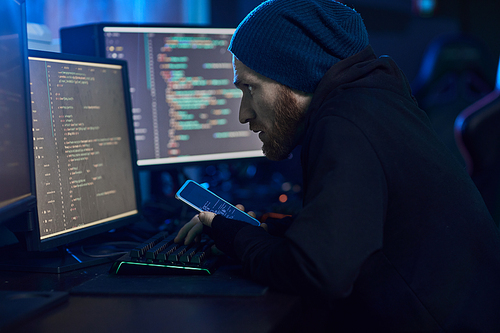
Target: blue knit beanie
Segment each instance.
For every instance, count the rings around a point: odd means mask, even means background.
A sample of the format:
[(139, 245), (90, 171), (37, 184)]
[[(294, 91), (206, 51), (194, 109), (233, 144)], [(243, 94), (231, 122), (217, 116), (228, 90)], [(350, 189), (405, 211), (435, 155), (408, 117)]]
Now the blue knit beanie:
[(360, 15), (352, 9), (334, 0), (269, 0), (264, 2), (252, 11), (240, 24), (233, 35), (229, 48), (233, 55), (248, 67), (260, 74), (291, 88), (310, 93), (314, 91), (319, 82), (331, 66), (340, 61), (363, 50), (369, 43), (366, 29)]

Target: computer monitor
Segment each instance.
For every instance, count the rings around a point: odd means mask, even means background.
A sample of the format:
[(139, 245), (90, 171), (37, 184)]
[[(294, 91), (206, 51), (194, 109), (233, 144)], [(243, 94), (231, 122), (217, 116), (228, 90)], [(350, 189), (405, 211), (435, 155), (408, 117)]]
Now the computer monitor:
[(257, 136), (250, 132), (247, 126), (239, 123), (238, 116), (241, 97), (241, 92), (233, 86), (232, 54), (227, 50), (234, 28), (170, 27), (172, 26), (143, 26), (128, 24), (99, 24), (64, 28), (60, 30), (62, 52), (102, 56), (111, 59), (126, 59), (129, 66), (135, 136), (138, 153), (138, 165), (142, 167), (166, 166), (171, 164), (262, 157), (261, 143)]
[(31, 145), (28, 128), (29, 87), (28, 83), (27, 60), (26, 14), (24, 1), (5, 0), (0, 2), (0, 117), (0, 225), (20, 216), (34, 208), (35, 199), (32, 178), (32, 161), (30, 157)]
[(140, 215), (140, 196), (130, 106), (127, 67), (124, 61), (84, 57), (64, 54), (35, 51), (29, 51), (29, 62), (31, 89), (33, 139), (37, 205), (37, 226), (28, 241), (28, 246), (35, 250), (50, 248), (82, 239), (136, 221)]

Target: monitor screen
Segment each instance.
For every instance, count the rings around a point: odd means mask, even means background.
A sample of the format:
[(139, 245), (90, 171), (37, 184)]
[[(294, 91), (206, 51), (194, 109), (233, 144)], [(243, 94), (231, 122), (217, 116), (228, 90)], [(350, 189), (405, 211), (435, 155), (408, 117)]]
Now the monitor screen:
[(233, 84), (232, 55), (227, 49), (233, 33), (235, 29), (118, 25), (97, 24), (92, 30), (81, 27), (69, 28), (61, 31), (62, 47), (65, 52), (79, 52), (77, 40), (95, 40), (99, 45), (96, 49), (97, 55), (113, 59), (126, 59), (129, 67), (135, 136), (138, 153), (138, 166), (147, 166), (263, 156), (260, 139), (239, 122), (238, 115), (241, 97), (241, 93)]
[(27, 75), (27, 47), (25, 5), (23, 1), (8, 0), (0, 2), (0, 145), (0, 222), (4, 222), (17, 215), (27, 211), (33, 207), (34, 199), (32, 191), (30, 148), (30, 141), (28, 137), (28, 123), (29, 89)]
[(30, 51), (29, 61), (31, 89), (35, 176), (39, 233), (38, 238), (40, 247), (45, 248), (79, 239), (132, 222), (139, 215), (140, 205), (137, 178), (136, 158), (132, 130), (126, 62), (53, 53)]

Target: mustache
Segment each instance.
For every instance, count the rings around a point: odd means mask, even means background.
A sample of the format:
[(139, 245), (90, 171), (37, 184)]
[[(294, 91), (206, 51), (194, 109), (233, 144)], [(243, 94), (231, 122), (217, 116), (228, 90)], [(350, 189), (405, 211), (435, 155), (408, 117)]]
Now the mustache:
[(262, 124), (254, 123), (250, 122), (249, 129), (251, 131), (255, 133), (257, 133), (263, 131), (264, 131), (264, 126), (260, 125)]

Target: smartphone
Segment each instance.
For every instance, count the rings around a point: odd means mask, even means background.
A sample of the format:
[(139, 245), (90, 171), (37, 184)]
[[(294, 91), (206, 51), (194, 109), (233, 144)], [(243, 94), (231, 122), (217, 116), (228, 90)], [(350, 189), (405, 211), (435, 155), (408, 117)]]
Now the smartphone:
[(221, 215), (227, 218), (246, 222), (256, 226), (260, 226), (260, 222), (246, 213), (240, 210), (215, 194), (192, 180), (187, 180), (174, 196), (200, 212), (205, 211), (212, 212), (216, 214)]

